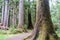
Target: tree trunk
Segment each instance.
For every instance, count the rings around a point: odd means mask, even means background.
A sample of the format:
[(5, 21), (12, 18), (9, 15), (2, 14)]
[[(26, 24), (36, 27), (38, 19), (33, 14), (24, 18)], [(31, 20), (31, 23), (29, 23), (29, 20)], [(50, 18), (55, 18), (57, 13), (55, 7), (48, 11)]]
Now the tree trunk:
[(5, 1), (3, 1), (2, 4), (2, 18), (1, 23), (4, 24), (4, 20), (5, 8)]
[(9, 27), (8, 26), (9, 15), (9, 0), (5, 0), (5, 10), (4, 21), (4, 26), (5, 26)]
[(18, 19), (18, 28), (23, 28), (24, 24), (24, 0), (20, 0), (19, 3), (19, 12), (18, 16), (19, 14)]
[(13, 24), (14, 28), (16, 25), (16, 17), (15, 13), (16, 15), (14, 8), (13, 11), (13, 22), (12, 20)]
[[(51, 22), (51, 18), (49, 6), (49, 0), (37, 0), (37, 4), (36, 17), (36, 23), (34, 27), (34, 31), (33, 31), (32, 35), (28, 36), (32, 38), (29, 39), (34, 40), (36, 40), (37, 37), (35, 37), (39, 34), (39, 40), (58, 40), (58, 38), (55, 32), (52, 21)], [(38, 32), (39, 32), (40, 33), (38, 33)], [(28, 39), (28, 38), (27, 37), (27, 39)]]
[(28, 29), (33, 29), (32, 20), (31, 19), (31, 15), (30, 4), (30, 0), (28, 0), (29, 4), (28, 9)]
[(57, 40), (58, 38), (55, 32), (52, 21), (51, 20), (50, 10), (49, 5), (49, 0), (37, 0), (37, 21), (41, 20), (40, 21), (40, 26), (41, 24), (40, 32), (40, 36), (39, 34), (40, 39), (38, 40)]

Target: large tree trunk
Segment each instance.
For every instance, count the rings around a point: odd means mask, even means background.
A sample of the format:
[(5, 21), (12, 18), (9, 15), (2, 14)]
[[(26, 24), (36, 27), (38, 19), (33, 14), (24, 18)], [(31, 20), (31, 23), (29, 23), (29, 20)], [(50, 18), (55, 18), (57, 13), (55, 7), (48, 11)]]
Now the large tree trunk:
[(38, 35), (37, 33), (39, 32), (39, 36), (39, 40), (58, 40), (58, 38), (55, 32), (52, 21), (51, 22), (51, 18), (49, 6), (49, 0), (37, 0), (37, 5), (36, 18), (36, 25), (34, 26), (34, 30), (31, 36), (29, 37), (33, 37), (29, 39), (34, 40), (36, 40), (36, 36)]
[(30, 4), (30, 0), (28, 0), (29, 4), (28, 9), (28, 29), (33, 29), (32, 20), (31, 19), (31, 15)]
[[(55, 32), (52, 21), (51, 20), (50, 10), (49, 5), (49, 0), (38, 0), (37, 5), (37, 9), (38, 17), (40, 17), (41, 23), (40, 21), (41, 25), (41, 29), (40, 38), (39, 40), (57, 40), (58, 38)], [(38, 20), (38, 19), (37, 18), (37, 20)]]
[(37, 0), (37, 21), (41, 20), (40, 21), (41, 28), (40, 31), (40, 39), (38, 40), (57, 40), (58, 38), (55, 32), (52, 21), (51, 22), (51, 18), (49, 6), (49, 0)]
[(4, 26), (5, 26), (9, 27), (8, 26), (9, 15), (9, 0), (5, 0), (5, 10), (4, 21)]
[(18, 26), (19, 28), (23, 28), (24, 24), (24, 0), (20, 0), (19, 3), (19, 12), (18, 16), (19, 14), (18, 19)]

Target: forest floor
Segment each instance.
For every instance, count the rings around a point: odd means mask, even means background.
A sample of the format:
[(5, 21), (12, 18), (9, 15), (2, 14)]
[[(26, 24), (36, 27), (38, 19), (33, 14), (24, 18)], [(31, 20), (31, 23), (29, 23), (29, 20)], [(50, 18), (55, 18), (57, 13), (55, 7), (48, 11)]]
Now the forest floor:
[[(7, 35), (0, 35), (0, 40), (24, 40), (24, 38), (26, 38), (31, 35), (31, 32), (27, 32), (29, 33), (23, 33), (17, 34), (13, 34), (9, 35), (11, 34)], [(60, 33), (58, 36), (60, 37)]]
[[(23, 33), (13, 34), (3, 34), (5, 35), (1, 34), (0, 35), (0, 40), (23, 40), (29, 36), (31, 35), (32, 31), (28, 31), (30, 32)], [(57, 34), (60, 38), (60, 33), (58, 33)]]
[(15, 35), (4, 40), (24, 40), (24, 38), (26, 38), (31, 35), (31, 31), (30, 33), (24, 33)]
[(30, 33), (24, 33), (22, 34), (17, 34), (5, 35), (0, 35), (0, 40), (22, 40), (32, 34)]

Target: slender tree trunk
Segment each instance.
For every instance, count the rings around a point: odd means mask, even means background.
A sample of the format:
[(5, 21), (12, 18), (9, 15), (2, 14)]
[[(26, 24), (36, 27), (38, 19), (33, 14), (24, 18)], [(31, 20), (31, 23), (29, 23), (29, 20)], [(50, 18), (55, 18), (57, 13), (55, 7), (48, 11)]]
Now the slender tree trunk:
[(1, 23), (4, 24), (4, 20), (5, 8), (5, 1), (3, 1), (2, 4), (2, 18)]
[(30, 4), (30, 0), (28, 0), (29, 4), (28, 9), (28, 29), (33, 29), (32, 20), (31, 19), (31, 15)]
[(9, 0), (5, 0), (5, 10), (4, 21), (4, 26), (5, 26), (9, 27), (8, 26), (9, 15)]
[(19, 14), (18, 19), (18, 26), (19, 28), (23, 28), (24, 24), (24, 0), (20, 0), (19, 3), (19, 12), (18, 16)]
[(13, 26), (16, 26), (16, 19), (15, 10), (13, 8), (13, 19), (12, 23), (13, 21)]

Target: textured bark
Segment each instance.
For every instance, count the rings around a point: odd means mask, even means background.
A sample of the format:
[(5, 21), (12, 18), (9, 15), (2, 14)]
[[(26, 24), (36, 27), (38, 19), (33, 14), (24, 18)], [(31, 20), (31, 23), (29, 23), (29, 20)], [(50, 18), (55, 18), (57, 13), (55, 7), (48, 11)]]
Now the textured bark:
[[(37, 10), (36, 10), (36, 26), (34, 26), (34, 29), (35, 31), (33, 31), (32, 35), (29, 36), (29, 37), (31, 40), (36, 40), (37, 37), (36, 37), (38, 34), (37, 34), (39, 32), (39, 40), (58, 40), (58, 38), (56, 34), (53, 26), (53, 24), (51, 20), (50, 9), (49, 9), (49, 0), (37, 0)], [(30, 37), (32, 37), (30, 38)], [(32, 39), (31, 38), (32, 38)]]
[(55, 32), (52, 21), (51, 22), (51, 18), (49, 6), (49, 0), (37, 0), (37, 18), (38, 16), (37, 21), (41, 20), (40, 21), (41, 28), (40, 31), (40, 39), (38, 40), (58, 40), (58, 38)]
[(19, 14), (18, 19), (18, 26), (19, 28), (23, 28), (24, 22), (24, 0), (20, 0), (19, 3), (19, 12), (18, 16)]
[(4, 21), (4, 26), (5, 26), (9, 27), (8, 26), (9, 15), (9, 0), (5, 0), (5, 10)]
[(30, 0), (28, 0), (29, 4), (28, 9), (28, 29), (33, 29), (32, 20), (31, 19), (31, 15), (30, 4)]
[(2, 4), (2, 18), (1, 23), (4, 24), (4, 20), (5, 8), (5, 1), (3, 1)]

